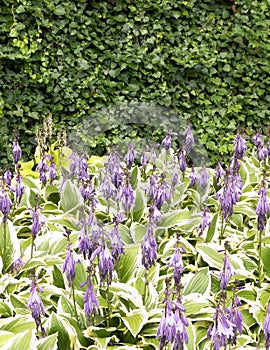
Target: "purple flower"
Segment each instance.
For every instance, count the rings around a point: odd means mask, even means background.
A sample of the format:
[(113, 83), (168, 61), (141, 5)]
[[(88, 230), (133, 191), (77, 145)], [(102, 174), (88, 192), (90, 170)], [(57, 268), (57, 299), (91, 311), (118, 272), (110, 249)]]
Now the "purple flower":
[(38, 205), (37, 207), (36, 205), (34, 209), (31, 208), (30, 210), (32, 215), (33, 222), (31, 227), (31, 231), (32, 233), (33, 239), (35, 239), (38, 232), (39, 233), (41, 229), (41, 228), (45, 223), (45, 217), (44, 215), (40, 213)]
[(205, 167), (203, 165), (203, 167), (198, 177), (197, 176), (197, 181), (199, 185), (202, 189), (205, 189), (208, 183), (209, 177), (209, 175)]
[(69, 171), (70, 171), (70, 175), (73, 177), (76, 177), (79, 173), (79, 169), (80, 161), (79, 157), (77, 153), (72, 153), (70, 157), (69, 158), (71, 159)]
[(19, 171), (16, 176), (16, 182), (15, 186), (12, 186), (11, 189), (12, 192), (15, 192), (15, 199), (17, 204), (19, 204), (23, 195), (23, 194), (25, 190), (25, 186), (24, 186), (22, 181), (22, 177)]
[(175, 188), (178, 183), (179, 178), (177, 169), (176, 168), (175, 166), (172, 173), (171, 184), (171, 191), (172, 193), (175, 189)]
[(265, 344), (266, 350), (269, 350), (270, 348), (270, 302), (268, 302), (267, 312), (266, 315), (264, 323), (264, 332)]
[(117, 190), (113, 183), (112, 183), (111, 179), (107, 173), (104, 177), (102, 182), (99, 188), (101, 193), (102, 193), (105, 199), (107, 200), (116, 198), (117, 194)]
[(230, 263), (229, 262), (226, 252), (225, 252), (223, 268), (220, 273), (219, 277), (220, 281), (220, 289), (222, 290), (226, 290), (228, 283), (230, 279), (235, 273)]
[(162, 215), (160, 211), (159, 211), (155, 205), (152, 205), (149, 209), (149, 221), (154, 223), (155, 225), (162, 217)]
[(224, 179), (224, 184), (222, 188), (217, 192), (216, 196), (219, 200), (223, 216), (226, 220), (233, 212), (233, 207), (237, 202), (239, 200), (242, 193), (242, 180), (238, 173), (233, 173), (233, 171), (231, 168), (227, 168), (227, 173)]
[(52, 183), (53, 181), (56, 177), (57, 173), (57, 170), (52, 158), (51, 156), (50, 159), (50, 164), (48, 169), (49, 173), (49, 178)]
[(208, 207), (205, 207), (205, 208), (202, 215), (202, 219), (201, 223), (199, 227), (199, 236), (201, 236), (204, 231), (208, 225), (209, 227), (210, 225), (212, 220), (210, 215), (209, 214), (210, 211)]
[(157, 188), (155, 193), (154, 196), (154, 203), (159, 211), (161, 208), (161, 207), (164, 203), (166, 201), (170, 198), (170, 189), (169, 184), (165, 181), (163, 181)]
[(42, 292), (41, 286), (37, 285), (36, 285), (34, 281), (31, 281), (30, 294), (30, 295), (25, 306), (31, 310), (32, 317), (34, 318), (37, 328), (37, 330), (40, 325), (41, 327), (41, 314), (44, 315), (45, 313), (44, 306), (42, 301), (38, 292)]
[(173, 311), (173, 305), (171, 300), (169, 298), (166, 303), (165, 311), (162, 316), (157, 331), (157, 337), (160, 338), (160, 350), (164, 348), (168, 343), (173, 342), (174, 339), (176, 334), (174, 314)]
[(90, 318), (91, 314), (95, 316), (99, 307), (99, 305), (98, 300), (94, 292), (91, 282), (87, 281), (88, 283), (88, 287), (86, 291), (86, 293), (84, 297), (84, 311), (87, 318)]
[(186, 152), (184, 148), (182, 148), (178, 156), (178, 160), (180, 169), (182, 173), (184, 173), (186, 169), (187, 165), (186, 160)]
[(6, 169), (3, 176), (3, 179), (7, 187), (8, 185), (8, 188), (11, 184), (12, 177), (12, 173), (11, 173), (10, 169)]
[(128, 151), (124, 159), (124, 160), (126, 163), (128, 169), (131, 169), (133, 162), (134, 164), (135, 159), (138, 155), (138, 153), (135, 149), (135, 145), (134, 144), (130, 144), (128, 148)]
[(238, 308), (241, 304), (236, 295), (235, 295), (230, 306), (227, 310), (228, 317), (229, 321), (233, 323), (234, 325), (234, 334), (233, 336), (229, 338), (229, 343), (235, 345), (236, 345), (236, 340), (237, 332), (239, 332), (239, 334), (242, 334), (243, 322), (243, 318), (242, 314)]
[(189, 175), (189, 182), (190, 186), (194, 186), (196, 184), (197, 180), (197, 178), (194, 167), (192, 167), (192, 168)]
[(263, 231), (265, 227), (265, 225), (266, 215), (270, 212), (270, 208), (268, 202), (267, 195), (267, 191), (265, 186), (264, 183), (263, 184), (259, 191), (260, 198), (256, 209), (256, 212), (258, 216), (257, 221), (257, 226), (259, 231)]
[(70, 247), (70, 244), (68, 244), (68, 248), (65, 260), (64, 259), (63, 269), (63, 273), (66, 273), (66, 276), (70, 287), (71, 287), (75, 278), (75, 261), (73, 256), (73, 252)]
[(112, 182), (116, 188), (117, 189), (119, 189), (122, 184), (123, 180), (124, 174), (122, 166), (119, 161), (119, 159), (116, 153), (114, 153), (110, 154), (106, 167), (111, 178)]
[(18, 273), (25, 264), (21, 258), (19, 258), (14, 261), (13, 262), (11, 266), (11, 270), (15, 273)]
[(10, 213), (12, 203), (7, 193), (7, 191), (6, 193), (3, 186), (0, 192), (0, 211), (2, 212), (3, 216), (3, 222), (5, 223), (7, 222), (7, 218)]
[(161, 144), (167, 151), (172, 145), (172, 138), (170, 134), (167, 134), (165, 138), (163, 140)]
[(149, 184), (146, 187), (145, 191), (147, 195), (150, 198), (148, 199), (154, 198), (157, 190), (157, 176), (154, 174), (152, 174), (150, 178)]
[(174, 253), (171, 257), (168, 264), (174, 268), (173, 274), (174, 278), (175, 286), (180, 285), (181, 281), (181, 277), (183, 270), (184, 272), (184, 267), (181, 254), (180, 255), (180, 250), (176, 245), (174, 252)]
[(239, 160), (243, 159), (245, 153), (247, 149), (247, 144), (246, 140), (244, 140), (238, 133), (237, 135), (233, 141), (234, 147), (234, 157)]
[(86, 155), (84, 153), (80, 158), (80, 169), (79, 169), (80, 171), (79, 176), (80, 180), (85, 181), (89, 180), (90, 178), (88, 174), (87, 173), (88, 164), (86, 159)]
[(14, 162), (14, 164), (18, 163), (18, 162), (22, 155), (22, 151), (18, 143), (18, 141), (16, 137), (15, 139), (12, 146)]
[(173, 343), (173, 349), (176, 350), (180, 349), (184, 350), (184, 343), (188, 344), (188, 337), (186, 329), (187, 325), (188, 327), (188, 322), (186, 317), (184, 313), (186, 309), (184, 307), (179, 301), (173, 303), (171, 299), (167, 299), (166, 302), (165, 311), (162, 316), (157, 331), (157, 337), (160, 338), (160, 350), (167, 346), (169, 343)]
[(89, 201), (91, 205), (92, 209), (95, 208), (98, 203), (98, 201), (96, 198), (96, 192), (92, 185), (90, 181), (88, 181), (86, 185), (85, 183), (80, 187), (80, 191), (82, 196), (85, 201)]
[(114, 219), (115, 224), (110, 234), (110, 238), (112, 251), (112, 255), (115, 261), (118, 262), (120, 259), (121, 254), (124, 254), (124, 248), (122, 243), (118, 226), (119, 224), (123, 219), (124, 218), (122, 214), (121, 213), (116, 216), (115, 221)]
[(114, 269), (113, 257), (112, 256), (107, 246), (106, 246), (102, 248), (100, 253), (99, 256), (99, 268), (101, 284), (103, 284), (106, 280), (107, 277), (107, 283), (110, 284), (111, 284), (112, 278), (112, 273)]
[(126, 183), (121, 189), (119, 196), (119, 198), (121, 201), (124, 207), (125, 212), (128, 213), (135, 202), (135, 195), (134, 191), (129, 183)]
[(219, 161), (217, 166), (216, 169), (216, 180), (218, 184), (220, 184), (219, 181), (220, 179), (224, 177), (225, 173), (225, 171), (222, 166), (221, 161)]
[(140, 159), (141, 164), (143, 168), (145, 168), (149, 161), (149, 157), (150, 159), (149, 155), (148, 157), (145, 151), (143, 151)]
[(256, 147), (261, 147), (263, 146), (262, 135), (258, 133), (256, 135), (252, 137), (252, 142), (255, 143)]
[(41, 159), (40, 163), (39, 164), (36, 168), (37, 171), (39, 171), (39, 178), (42, 184), (45, 186), (47, 181), (47, 176), (46, 174), (49, 169), (48, 165), (47, 164), (47, 156), (45, 153)]
[(208, 329), (207, 335), (209, 339), (210, 337), (211, 339), (211, 343), (213, 346), (213, 350), (218, 350), (223, 346), (225, 348), (230, 338), (234, 337), (234, 329), (235, 325), (229, 320), (227, 315), (219, 308), (221, 307), (217, 307), (214, 316), (214, 322)]
[(194, 139), (191, 128), (191, 125), (189, 125), (186, 131), (186, 132), (185, 148), (187, 152), (189, 155), (192, 146), (194, 143)]
[(154, 234), (153, 224), (149, 223), (147, 227), (145, 235), (142, 244), (142, 262), (143, 266), (147, 269), (154, 265), (157, 258), (157, 245), (156, 240)]
[(261, 161), (263, 159), (267, 158), (269, 154), (268, 149), (266, 147), (262, 146), (263, 147), (258, 147), (257, 151), (258, 153), (258, 160)]
[(85, 217), (82, 221), (82, 227), (79, 234), (78, 238), (79, 242), (79, 249), (80, 253), (82, 253), (84, 257), (85, 260), (87, 258), (85, 257), (90, 257), (90, 249), (91, 245), (89, 236), (88, 231), (87, 223)]

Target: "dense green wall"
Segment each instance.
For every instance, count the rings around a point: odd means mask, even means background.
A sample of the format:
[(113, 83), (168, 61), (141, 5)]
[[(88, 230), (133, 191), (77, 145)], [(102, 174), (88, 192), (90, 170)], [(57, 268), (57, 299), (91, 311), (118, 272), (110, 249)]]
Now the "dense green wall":
[[(167, 107), (193, 123), (195, 130), (214, 160), (219, 154), (227, 153), (231, 138), (240, 124), (249, 133), (269, 125), (270, 79), (270, 38), (269, 34), (270, 14), (270, 0), (239, 0), (234, 3), (229, 0), (124, 0), (97, 1), (75, 0), (66, 1), (50, 0), (2, 0), (0, 20), (0, 155), (3, 164), (14, 133), (19, 133), (26, 152), (30, 152), (35, 142), (34, 132), (36, 124), (40, 124), (45, 116), (52, 112), (54, 122), (59, 130), (65, 126), (68, 131), (97, 108), (118, 104), (127, 101), (145, 102)], [(115, 136), (106, 134), (107, 139)], [(98, 142), (102, 144), (102, 135)], [(218, 145), (214, 144), (219, 137)]]

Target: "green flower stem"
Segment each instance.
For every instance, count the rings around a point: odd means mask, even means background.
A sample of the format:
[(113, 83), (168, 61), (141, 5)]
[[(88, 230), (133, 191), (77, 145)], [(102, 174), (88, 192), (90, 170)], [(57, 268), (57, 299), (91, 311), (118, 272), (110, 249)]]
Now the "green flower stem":
[(78, 323), (79, 324), (80, 324), (78, 316), (77, 307), (76, 305), (75, 294), (74, 286), (73, 283), (71, 288), (72, 290), (72, 295), (73, 303), (74, 307), (75, 317)]
[(261, 284), (263, 280), (263, 273), (262, 256), (262, 231), (259, 231), (258, 249), (259, 253), (258, 268), (258, 275), (259, 283), (259, 287), (261, 287)]

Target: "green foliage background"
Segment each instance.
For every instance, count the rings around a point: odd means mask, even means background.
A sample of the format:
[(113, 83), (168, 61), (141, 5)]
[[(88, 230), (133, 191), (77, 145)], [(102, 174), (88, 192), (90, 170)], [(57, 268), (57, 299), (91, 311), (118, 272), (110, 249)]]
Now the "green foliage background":
[[(99, 108), (131, 101), (143, 102), (166, 107), (190, 121), (214, 161), (222, 154), (228, 153), (229, 141), (239, 125), (245, 128), (249, 134), (261, 128), (266, 129), (269, 122), (270, 89), (269, 85), (270, 45), (269, 29), (270, 19), (269, 10), (270, 0), (241, 0), (233, 2), (228, 0), (139, 0), (81, 1), (37, 0), (2, 0), (0, 22), (0, 157), (4, 163), (8, 160), (7, 149), (14, 133), (20, 134), (24, 152), (30, 153), (35, 143), (35, 127), (51, 112), (57, 130), (66, 127), (68, 131)], [(101, 136), (96, 146), (101, 153), (104, 139), (115, 139), (115, 134)]]

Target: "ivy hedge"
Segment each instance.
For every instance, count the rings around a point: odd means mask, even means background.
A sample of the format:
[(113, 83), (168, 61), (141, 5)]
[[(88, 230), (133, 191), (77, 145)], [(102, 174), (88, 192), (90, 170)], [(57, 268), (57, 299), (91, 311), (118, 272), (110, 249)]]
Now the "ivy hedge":
[[(51, 113), (56, 126), (55, 135), (65, 127), (68, 132), (86, 119), (98, 121), (99, 108), (135, 102), (165, 107), (192, 123), (197, 134), (205, 146), (213, 162), (222, 154), (226, 156), (230, 142), (238, 127), (244, 128), (248, 134), (261, 129), (266, 133), (269, 122), (270, 82), (269, 74), (270, 66), (269, 8), (270, 0), (187, 0), (125, 0), (92, 1), (88, 0), (70, 1), (48, 0), (2, 0), (0, 22), (0, 157), (3, 163), (8, 162), (7, 147), (15, 133), (20, 135), (20, 141), (26, 153), (30, 154), (35, 144), (35, 127)], [(90, 146), (99, 153), (103, 152), (109, 141), (117, 144), (126, 126), (116, 122), (110, 125), (112, 132), (101, 133), (97, 141), (89, 140)], [(151, 128), (138, 126), (135, 122), (133, 130), (142, 137), (153, 136)], [(157, 131), (155, 138), (161, 137)]]

